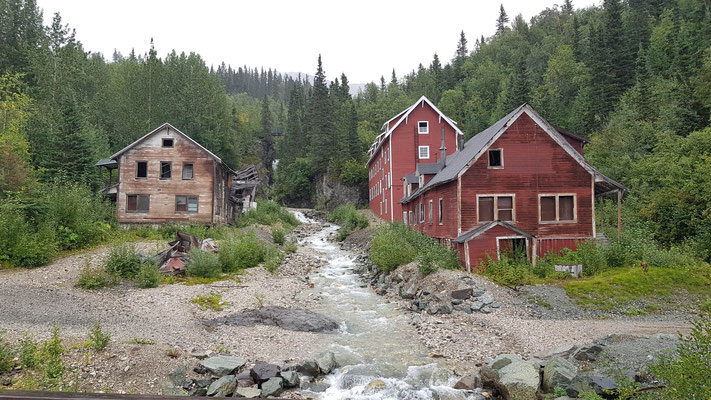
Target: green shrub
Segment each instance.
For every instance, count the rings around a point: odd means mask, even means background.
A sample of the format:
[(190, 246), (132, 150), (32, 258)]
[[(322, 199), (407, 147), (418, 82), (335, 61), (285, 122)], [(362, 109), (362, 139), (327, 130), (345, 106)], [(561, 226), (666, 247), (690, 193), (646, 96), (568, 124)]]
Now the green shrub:
[(188, 255), (188, 260), (186, 264), (186, 273), (188, 276), (192, 276), (204, 278), (216, 278), (221, 275), (222, 269), (218, 255), (212, 252), (199, 250), (200, 249), (193, 248)]
[(439, 269), (456, 269), (460, 268), (460, 259), (456, 251), (440, 245), (436, 241), (432, 241), (424, 247), (418, 249), (418, 255), (416, 259), (418, 262), (418, 269), (422, 274), (427, 275), (436, 271)]
[(47, 264), (56, 253), (57, 248), (53, 230), (47, 223), (34, 228), (26, 219), (22, 208), (12, 203), (3, 203), (0, 207), (0, 263), (7, 263), (20, 267), (35, 267)]
[(113, 285), (115, 281), (111, 275), (107, 272), (105, 268), (95, 267), (90, 267), (88, 260), (82, 269), (79, 275), (77, 285), (85, 289), (98, 289)]
[(219, 261), (224, 272), (235, 272), (242, 269), (255, 267), (265, 260), (266, 245), (256, 237), (254, 232), (234, 234), (220, 245)]
[(264, 262), (263, 266), (270, 272), (274, 273), (280, 267), (284, 257), (283, 253), (277, 248), (272, 246), (268, 246), (265, 251)]
[(289, 229), (300, 224), (293, 214), (273, 201), (262, 201), (257, 204), (257, 208), (248, 211), (239, 217), (237, 221), (237, 227), (245, 227), (251, 225), (258, 224), (270, 226), (280, 224)]
[(20, 347), (19, 352), (19, 358), (23, 368), (33, 368), (37, 366), (40, 362), (40, 351), (39, 344), (35, 341), (33, 336), (29, 332), (25, 332), (23, 338), (19, 344)]
[(111, 336), (109, 332), (104, 332), (102, 327), (100, 323), (96, 322), (90, 329), (88, 336), (89, 340), (88, 345), (92, 348), (100, 351), (106, 348), (111, 339)]
[(285, 245), (284, 250), (288, 253), (296, 253), (298, 249), (298, 245), (294, 241), (290, 241)]
[(288, 204), (297, 204), (301, 206), (305, 206), (313, 201), (314, 189), (314, 180), (316, 173), (313, 163), (309, 158), (298, 158), (292, 162), (279, 166), (275, 173), (275, 194), (277, 199)]
[(413, 261), (417, 254), (417, 250), (407, 239), (410, 230), (405, 226), (401, 224), (392, 224), (377, 231), (371, 245), (370, 257), (374, 264), (383, 270), (387, 271), (392, 270), (399, 266)]
[(63, 376), (65, 369), (62, 359), (62, 356), (65, 350), (63, 345), (62, 340), (59, 336), (59, 327), (54, 325), (50, 339), (42, 344), (42, 349), (41, 353), (43, 361), (45, 378), (49, 380), (59, 379)]
[(711, 365), (708, 358), (711, 353), (711, 312), (702, 312), (694, 322), (690, 334), (686, 337), (680, 336), (680, 342), (677, 346), (678, 357), (666, 355), (660, 356), (657, 362), (648, 366), (649, 373), (662, 380), (665, 385), (652, 393), (647, 394), (648, 398), (664, 400), (679, 399), (711, 399)]
[(368, 171), (366, 167), (360, 162), (354, 159), (346, 160), (342, 166), (340, 175), (339, 177), (342, 182), (348, 185), (357, 186), (368, 182)]
[(338, 232), (337, 239), (339, 241), (345, 240), (355, 229), (368, 227), (369, 223), (366, 217), (362, 213), (358, 212), (353, 204), (345, 204), (338, 207), (329, 214), (328, 218), (330, 222), (338, 223), (341, 227)]
[(4, 333), (0, 330), (0, 374), (4, 372), (9, 372), (13, 367), (13, 359), (15, 355), (15, 351), (9, 343), (5, 341), (2, 335)]
[(283, 245), (285, 241), (285, 232), (281, 229), (276, 228), (271, 230), (272, 239), (274, 243), (279, 245)]
[(125, 278), (134, 278), (138, 273), (141, 262), (140, 258), (133, 244), (122, 244), (111, 249), (109, 255), (104, 264), (107, 272), (113, 275)]
[(531, 283), (533, 277), (533, 273), (531, 265), (526, 259), (512, 258), (502, 254), (499, 260), (492, 260), (488, 254), (480, 267), (482, 274), (488, 277), (493, 281), (501, 285), (516, 289), (522, 285)]
[(142, 263), (138, 273), (137, 279), (139, 288), (145, 289), (158, 287), (160, 281), (161, 275), (157, 263), (151, 260), (147, 260)]

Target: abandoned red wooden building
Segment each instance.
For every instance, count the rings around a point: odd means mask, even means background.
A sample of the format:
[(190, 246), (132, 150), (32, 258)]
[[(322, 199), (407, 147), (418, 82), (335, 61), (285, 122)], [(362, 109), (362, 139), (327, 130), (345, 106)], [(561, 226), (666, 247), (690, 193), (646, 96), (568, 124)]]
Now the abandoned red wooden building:
[(389, 221), (402, 221), (402, 207), (398, 202), (405, 194), (402, 182), (406, 174), (411, 173), (421, 164), (436, 165), (440, 155), (439, 149), (443, 138), (447, 148), (447, 154), (452, 154), (457, 150), (463, 134), (456, 124), (433, 105), (424, 95), (418, 101), (383, 124), (383, 131), (375, 140), (368, 152), (369, 158), (367, 165), (369, 172), (369, 202), (371, 210), (377, 215)]
[(582, 153), (585, 140), (549, 124), (529, 104), (524, 104), (469, 140), (458, 152), (441, 157), (437, 167), (411, 169), (406, 182), (413, 190), (403, 196), (400, 202), (408, 216), (406, 224), (448, 244), (452, 243), (459, 252), (463, 263), (469, 269), (478, 265), (488, 255), (496, 260), (504, 251), (521, 251), (533, 262), (549, 252), (557, 252), (565, 248), (576, 249), (577, 242), (597, 237), (595, 218), (595, 197), (617, 193), (619, 199), (626, 188), (598, 171), (585, 160)]

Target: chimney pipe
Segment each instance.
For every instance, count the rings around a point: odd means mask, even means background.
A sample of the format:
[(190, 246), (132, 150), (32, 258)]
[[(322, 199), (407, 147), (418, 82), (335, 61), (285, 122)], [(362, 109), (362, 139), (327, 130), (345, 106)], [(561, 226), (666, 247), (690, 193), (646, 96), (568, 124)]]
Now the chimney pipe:
[(441, 163), (444, 167), (446, 164), (446, 149), (447, 151), (445, 144), (445, 131), (444, 126), (441, 131), (442, 132), (441, 137), (440, 158)]

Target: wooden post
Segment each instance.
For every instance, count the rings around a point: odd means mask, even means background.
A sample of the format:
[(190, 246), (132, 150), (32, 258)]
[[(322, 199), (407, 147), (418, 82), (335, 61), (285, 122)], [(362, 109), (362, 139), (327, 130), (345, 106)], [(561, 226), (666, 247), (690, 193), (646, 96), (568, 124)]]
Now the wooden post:
[(618, 189), (617, 193), (617, 197), (618, 217), (618, 240), (622, 239), (621, 238), (621, 228), (622, 230), (621, 223), (621, 209), (622, 191)]

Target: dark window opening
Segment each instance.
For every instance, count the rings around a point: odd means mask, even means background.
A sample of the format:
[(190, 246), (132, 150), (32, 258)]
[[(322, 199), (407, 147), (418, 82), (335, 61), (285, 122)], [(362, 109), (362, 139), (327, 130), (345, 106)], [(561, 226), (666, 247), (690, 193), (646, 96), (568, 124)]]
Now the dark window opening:
[(439, 215), (438, 213), (439, 219), (439, 223), (440, 225), (443, 224), (443, 199), (439, 199)]
[(503, 166), (502, 157), (502, 151), (501, 149), (497, 149), (495, 150), (490, 150), (489, 153), (489, 167), (501, 167)]
[(499, 242), (500, 249), (499, 250), (500, 256), (505, 257), (516, 260), (523, 260), (527, 259), (526, 238), (513, 238), (511, 239), (500, 239)]
[(184, 180), (192, 180), (194, 176), (194, 171), (193, 164), (191, 163), (185, 163), (184, 165), (183, 163), (182, 178)]
[(136, 177), (139, 178), (146, 178), (147, 176), (147, 162), (145, 161), (138, 161), (137, 164)]
[(559, 221), (574, 221), (574, 196), (559, 196)]
[(555, 196), (542, 196), (540, 199), (540, 209), (541, 221), (556, 221)]
[(479, 221), (485, 222), (488, 221), (493, 221), (494, 217), (494, 197), (479, 197)]
[(176, 197), (176, 212), (180, 212), (197, 213), (198, 211), (198, 196), (178, 195)]
[(173, 147), (174, 145), (174, 139), (170, 138), (163, 138), (162, 141), (162, 147)]
[(126, 212), (149, 212), (149, 195), (127, 195), (127, 199)]
[(513, 198), (509, 196), (503, 196), (501, 197), (497, 197), (498, 220), (507, 221), (513, 221)]
[(160, 179), (171, 179), (171, 163), (169, 162), (161, 162), (161, 170)]

